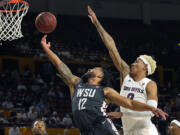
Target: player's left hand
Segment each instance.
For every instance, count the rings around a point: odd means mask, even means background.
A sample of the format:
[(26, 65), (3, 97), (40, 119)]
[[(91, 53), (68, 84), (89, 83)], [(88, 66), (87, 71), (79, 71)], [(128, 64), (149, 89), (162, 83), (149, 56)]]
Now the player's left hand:
[(163, 111), (162, 110), (158, 108), (155, 108), (152, 110), (153, 114), (157, 117), (160, 117), (161, 116), (165, 121), (167, 116), (168, 118), (168, 114)]
[(89, 15), (88, 16), (91, 20), (93, 24), (95, 24), (99, 21), (98, 20), (95, 13), (91, 8), (92, 7), (88, 6), (88, 11)]
[(47, 44), (47, 35), (44, 35), (41, 40), (41, 44), (43, 48), (50, 48), (51, 47), (51, 43), (49, 41)]

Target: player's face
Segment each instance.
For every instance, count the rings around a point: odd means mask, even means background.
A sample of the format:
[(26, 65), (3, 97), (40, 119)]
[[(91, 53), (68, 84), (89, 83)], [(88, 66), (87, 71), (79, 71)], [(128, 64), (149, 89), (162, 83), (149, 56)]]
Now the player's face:
[(40, 121), (39, 121), (34, 125), (33, 129), (33, 133), (36, 135), (44, 135), (46, 132), (46, 128), (44, 122)]
[(179, 127), (174, 123), (170, 124), (170, 126), (168, 127), (168, 131), (170, 135), (176, 135), (177, 134), (178, 135), (178, 132), (180, 135), (180, 127)]
[(102, 80), (104, 73), (103, 75), (103, 71), (101, 67), (94, 67), (96, 68), (88, 69), (88, 71), (82, 76), (82, 80), (85, 82), (89, 81), (87, 80), (91, 78), (97, 79), (95, 80), (99, 82)]
[(145, 71), (145, 73), (147, 69), (147, 65), (145, 65), (141, 59), (137, 59), (133, 64), (132, 62), (130, 69), (130, 73), (131, 75), (135, 75), (139, 73), (140, 72)]

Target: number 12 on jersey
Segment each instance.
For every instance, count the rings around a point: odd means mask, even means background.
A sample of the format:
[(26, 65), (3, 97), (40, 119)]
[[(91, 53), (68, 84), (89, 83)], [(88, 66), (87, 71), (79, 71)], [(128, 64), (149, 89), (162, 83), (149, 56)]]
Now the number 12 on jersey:
[(84, 106), (87, 100), (87, 98), (80, 98), (79, 101), (78, 106), (78, 110), (83, 110), (87, 108)]

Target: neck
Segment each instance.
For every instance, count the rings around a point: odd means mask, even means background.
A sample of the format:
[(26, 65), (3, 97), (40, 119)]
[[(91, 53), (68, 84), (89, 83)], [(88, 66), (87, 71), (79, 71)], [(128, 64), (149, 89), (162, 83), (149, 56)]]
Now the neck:
[(139, 73), (136, 75), (132, 75), (132, 79), (133, 77), (134, 81), (138, 81), (137, 82), (142, 80), (142, 79), (146, 77), (147, 76), (143, 73)]

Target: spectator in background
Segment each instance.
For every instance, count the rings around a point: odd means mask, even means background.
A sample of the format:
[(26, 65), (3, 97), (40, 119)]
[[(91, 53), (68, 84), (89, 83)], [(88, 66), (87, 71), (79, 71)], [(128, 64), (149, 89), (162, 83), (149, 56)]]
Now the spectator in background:
[(40, 120), (38, 120), (34, 122), (32, 130), (33, 131), (33, 135), (47, 135), (46, 126), (45, 122)]
[(67, 128), (69, 128), (72, 124), (72, 120), (69, 115), (70, 114), (66, 114), (62, 121), (64, 126)]
[(54, 111), (51, 118), (51, 121), (54, 125), (58, 125), (62, 124), (62, 123), (58, 115), (57, 116), (57, 112)]
[(25, 90), (26, 92), (27, 88), (22, 82), (19, 82), (17, 86), (17, 90), (19, 91), (23, 90), (21, 91)]
[(180, 122), (176, 120), (172, 120), (174, 121), (171, 121), (168, 131), (170, 134), (171, 135), (180, 135)]
[(28, 118), (32, 121), (34, 121), (38, 116), (38, 114), (35, 110), (35, 108), (31, 108), (33, 109), (29, 111), (28, 114)]
[(5, 99), (7, 100), (3, 102), (2, 105), (3, 108), (8, 109), (8, 110), (13, 108), (14, 106), (12, 102), (8, 99)]
[(21, 110), (21, 111), (17, 113), (17, 119), (19, 119), (19, 121), (23, 122), (27, 121), (27, 115), (24, 110)]
[(64, 135), (68, 135), (68, 129), (64, 129)]
[(15, 125), (9, 129), (8, 135), (22, 135), (20, 131), (18, 126), (16, 125)]

